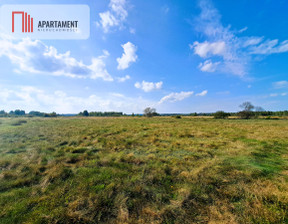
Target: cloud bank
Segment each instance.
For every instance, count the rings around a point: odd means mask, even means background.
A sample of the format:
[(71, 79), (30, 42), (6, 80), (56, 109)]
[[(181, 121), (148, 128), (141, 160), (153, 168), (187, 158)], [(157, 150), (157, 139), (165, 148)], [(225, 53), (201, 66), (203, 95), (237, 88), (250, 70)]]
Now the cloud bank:
[(70, 95), (66, 92), (62, 90), (48, 91), (32, 86), (15, 86), (9, 87), (0, 85), (0, 101), (1, 107), (7, 111), (14, 110), (18, 108), (23, 109), (27, 112), (34, 110), (46, 112), (50, 112), (54, 111), (58, 113), (77, 113), (86, 109), (89, 111), (119, 111), (127, 113), (136, 112), (142, 112), (145, 107), (155, 104), (155, 102), (139, 97), (128, 97), (119, 93), (113, 93), (107, 92), (103, 94), (91, 94), (84, 96), (78, 96)]
[(101, 79), (105, 81), (113, 81), (112, 77), (107, 70), (106, 66), (104, 61), (109, 55), (108, 51), (103, 51), (103, 55), (96, 57), (92, 58), (91, 64), (87, 65), (71, 56), (70, 50), (64, 53), (59, 53), (57, 49), (52, 46), (48, 46), (42, 42), (38, 40), (23, 39), (23, 40), (17, 43), (6, 39), (0, 39), (0, 56), (9, 58), (12, 63), (18, 66), (18, 71), (22, 72), (39, 73), (51, 74), (57, 76), (65, 76), (73, 78), (80, 78)]

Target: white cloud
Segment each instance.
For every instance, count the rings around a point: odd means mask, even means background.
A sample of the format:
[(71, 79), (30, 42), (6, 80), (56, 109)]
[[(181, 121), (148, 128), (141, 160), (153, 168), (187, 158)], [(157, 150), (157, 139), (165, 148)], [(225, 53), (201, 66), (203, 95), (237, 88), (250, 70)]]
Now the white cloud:
[(208, 92), (209, 91), (205, 90), (200, 93), (196, 94), (196, 96), (206, 96)]
[(273, 84), (274, 88), (278, 89), (283, 88), (288, 88), (288, 81), (283, 80), (283, 81), (274, 82)]
[(127, 75), (123, 77), (117, 77), (118, 82), (125, 82), (125, 81), (130, 79), (131, 77), (128, 75)]
[(248, 38), (244, 38), (244, 39), (243, 47), (254, 46), (252, 45), (257, 45), (261, 42), (262, 42), (264, 38), (262, 37), (246, 37)]
[(267, 41), (263, 43), (258, 46), (254, 46), (254, 47), (250, 49), (252, 50), (251, 53), (254, 54), (266, 54), (271, 52), (274, 46), (276, 46), (278, 44), (278, 40), (274, 40), (270, 41)]
[(119, 70), (123, 70), (128, 68), (132, 62), (136, 62), (136, 61), (138, 57), (136, 54), (137, 48), (135, 45), (130, 42), (126, 42), (128, 43), (121, 45), (124, 50), (124, 52), (121, 57), (122, 58), (117, 58), (118, 65), (117, 68)]
[(192, 91), (187, 92), (181, 91), (183, 92), (175, 93), (174, 92), (169, 94), (169, 95), (164, 96), (158, 103), (159, 104), (161, 104), (167, 101), (168, 102), (174, 102), (181, 101), (193, 95), (195, 93)]
[(277, 53), (281, 53), (288, 52), (288, 40), (286, 40), (282, 42), (279, 44), (277, 43), (279, 42), (278, 39), (273, 39), (275, 40), (268, 40), (261, 44), (252, 48), (251, 49), (251, 54), (261, 54), (268, 55)]
[(106, 33), (109, 32), (112, 27), (118, 27), (122, 28), (123, 24), (123, 23), (126, 19), (128, 15), (128, 13), (126, 9), (126, 1), (124, 0), (110, 0), (109, 6), (109, 10), (101, 13), (99, 13), (100, 21), (100, 23), (97, 23), (104, 29), (102, 30)]
[(200, 63), (199, 66), (200, 70), (204, 72), (215, 72), (217, 68), (217, 67), (220, 63), (221, 62), (217, 62), (213, 63), (211, 60), (207, 60), (203, 63)]
[(194, 53), (198, 55), (203, 58), (206, 58), (207, 56), (214, 55), (220, 55), (224, 56), (225, 54), (225, 42), (223, 41), (216, 42), (210, 43), (206, 41), (202, 43), (196, 41), (189, 47), (192, 49), (194, 49)]
[(0, 39), (0, 57), (5, 56), (9, 58), (11, 62), (19, 67), (18, 71), (21, 72), (40, 73), (44, 73), (59, 76), (65, 76), (75, 78), (88, 78), (95, 79), (99, 78), (108, 81), (113, 81), (113, 79), (107, 70), (105, 65), (104, 60), (109, 55), (108, 51), (104, 51), (102, 55), (98, 57), (92, 58), (92, 61), (90, 65), (87, 65), (82, 62), (72, 57), (70, 51), (62, 54), (58, 52), (56, 48), (52, 46), (47, 46), (42, 41), (36, 40), (24, 39), (17, 43), (15, 43), (6, 39)]
[(246, 31), (248, 28), (249, 27), (245, 27), (241, 29), (237, 32), (239, 33), (242, 33)]
[(119, 24), (119, 21), (113, 16), (115, 15), (112, 15), (110, 11), (105, 11), (107, 12), (100, 13), (99, 15), (101, 19), (101, 22), (100, 20), (103, 29), (106, 34), (109, 30), (109, 27), (115, 26)]
[(146, 92), (150, 92), (154, 90), (158, 90), (162, 88), (163, 82), (161, 81), (156, 83), (150, 82), (142, 81), (142, 83), (138, 82), (136, 82), (134, 86), (139, 89), (141, 89)]

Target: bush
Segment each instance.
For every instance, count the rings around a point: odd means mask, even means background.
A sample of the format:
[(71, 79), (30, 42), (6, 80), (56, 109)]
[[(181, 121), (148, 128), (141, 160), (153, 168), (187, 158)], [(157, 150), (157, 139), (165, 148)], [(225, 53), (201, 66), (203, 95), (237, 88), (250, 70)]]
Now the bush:
[(224, 119), (228, 118), (229, 114), (230, 113), (226, 113), (223, 111), (217, 111), (214, 115), (214, 119)]

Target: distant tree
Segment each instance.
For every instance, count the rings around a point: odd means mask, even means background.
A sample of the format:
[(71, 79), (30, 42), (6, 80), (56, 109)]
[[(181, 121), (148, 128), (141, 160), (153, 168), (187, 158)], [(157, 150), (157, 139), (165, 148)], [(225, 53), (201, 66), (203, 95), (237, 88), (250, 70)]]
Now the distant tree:
[(53, 112), (49, 114), (51, 118), (52, 117), (57, 117), (57, 116), (56, 112)]
[(83, 112), (83, 116), (89, 116), (89, 114), (87, 110), (84, 110)]
[(115, 112), (111, 111), (113, 112), (89, 112), (89, 116), (102, 117), (113, 117), (126, 116), (126, 115), (122, 113), (124, 112)]
[(214, 118), (217, 119), (226, 119), (229, 115), (230, 114), (223, 111), (216, 111), (218, 112), (214, 113)]
[(238, 116), (242, 119), (249, 119), (253, 117), (255, 117), (255, 113), (252, 110), (255, 108), (253, 104), (252, 106), (252, 103), (247, 101), (248, 102), (245, 102), (238, 106), (243, 109), (242, 111), (238, 112)]
[(44, 112), (34, 111), (30, 111), (29, 114), (31, 116), (44, 117), (45, 115), (45, 113)]
[(148, 117), (152, 117), (156, 115), (157, 115), (156, 110), (157, 109), (153, 108), (148, 107), (144, 109), (144, 116)]
[(15, 111), (11, 110), (9, 113), (9, 115), (16, 116), (24, 116), (26, 114), (24, 110), (16, 109)]
[(4, 110), (1, 110), (0, 113), (0, 117), (4, 117), (8, 115), (7, 114)]
[(20, 116), (22, 116), (26, 114), (24, 110), (20, 110), (18, 109), (14, 111), (15, 115)]
[(254, 117), (255, 117), (255, 115), (253, 111), (246, 111), (245, 110), (238, 112), (238, 114), (239, 118), (244, 119), (250, 119)]
[(249, 101), (242, 103), (239, 107), (243, 109), (245, 111), (251, 111), (255, 108), (254, 107), (251, 102), (247, 102)]

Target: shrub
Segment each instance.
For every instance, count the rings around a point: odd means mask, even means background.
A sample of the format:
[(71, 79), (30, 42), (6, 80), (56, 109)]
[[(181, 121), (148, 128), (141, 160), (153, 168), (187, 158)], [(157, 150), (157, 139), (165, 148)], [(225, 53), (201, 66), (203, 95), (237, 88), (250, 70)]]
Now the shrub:
[(217, 119), (226, 119), (229, 115), (229, 113), (225, 113), (224, 111), (218, 111), (214, 114), (214, 118)]

